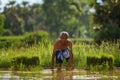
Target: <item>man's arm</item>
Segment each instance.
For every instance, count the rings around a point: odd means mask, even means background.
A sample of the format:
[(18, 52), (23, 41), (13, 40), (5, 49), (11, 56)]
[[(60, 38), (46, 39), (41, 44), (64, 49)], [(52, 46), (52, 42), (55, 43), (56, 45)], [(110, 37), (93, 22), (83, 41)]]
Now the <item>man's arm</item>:
[(52, 63), (51, 68), (54, 68), (54, 64), (55, 52), (53, 48), (52, 60)]
[(73, 66), (73, 52), (72, 47), (73, 45), (71, 40), (69, 43), (70, 53), (71, 63)]
[(54, 68), (54, 60), (55, 56), (56, 46), (57, 43), (55, 42), (53, 49), (52, 58), (52, 63), (51, 68)]

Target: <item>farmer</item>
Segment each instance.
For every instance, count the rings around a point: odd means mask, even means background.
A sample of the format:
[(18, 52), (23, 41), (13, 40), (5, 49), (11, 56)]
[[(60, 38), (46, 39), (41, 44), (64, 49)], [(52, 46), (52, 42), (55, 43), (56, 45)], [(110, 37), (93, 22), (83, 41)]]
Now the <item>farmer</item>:
[(72, 44), (71, 40), (68, 39), (69, 35), (68, 32), (62, 31), (64, 32), (61, 32), (57, 40), (55, 41), (53, 50), (52, 59), (52, 70), (54, 67), (54, 58), (56, 58), (56, 63), (58, 66), (58, 70), (61, 70), (61, 67), (64, 59), (66, 59), (66, 63), (67, 62), (70, 69), (74, 68), (73, 67), (73, 55), (72, 48)]

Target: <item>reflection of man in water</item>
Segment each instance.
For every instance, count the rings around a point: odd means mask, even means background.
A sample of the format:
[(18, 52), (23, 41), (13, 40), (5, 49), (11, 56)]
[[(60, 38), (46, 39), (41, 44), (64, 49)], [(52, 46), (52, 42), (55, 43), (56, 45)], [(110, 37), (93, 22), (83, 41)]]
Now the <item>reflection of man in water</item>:
[(69, 71), (63, 70), (60, 71), (59, 69), (57, 72), (57, 74), (56, 76), (53, 71), (53, 75), (52, 73), (53, 77), (52, 80), (73, 80), (73, 71)]
[(57, 73), (57, 80), (73, 80), (73, 77), (72, 79), (73, 75), (73, 72), (71, 71), (60, 71), (58, 72)]
[(63, 62), (63, 61), (65, 58), (67, 62), (69, 67), (72, 69), (73, 67), (73, 55), (72, 48), (72, 44), (71, 40), (68, 39), (69, 35), (67, 32), (64, 31), (60, 33), (59, 38), (55, 41), (53, 50), (52, 59), (52, 68), (54, 68), (54, 59), (56, 56), (56, 62), (58, 65), (58, 70), (61, 70), (61, 66)]

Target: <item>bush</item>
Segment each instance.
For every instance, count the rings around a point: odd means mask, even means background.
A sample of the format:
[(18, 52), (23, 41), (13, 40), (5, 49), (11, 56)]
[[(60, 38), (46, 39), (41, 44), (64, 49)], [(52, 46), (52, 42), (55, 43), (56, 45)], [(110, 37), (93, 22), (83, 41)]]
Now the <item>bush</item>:
[(11, 63), (11, 67), (12, 65), (13, 69), (20, 69), (21, 65), (25, 67), (23, 68), (27, 67), (25, 68), (34, 67), (38, 65), (39, 65), (40, 59), (39, 61), (39, 57), (35, 56), (31, 57), (21, 56), (16, 57), (12, 58)]
[(0, 48), (7, 48), (12, 46), (13, 47), (20, 47), (31, 46), (35, 44), (43, 43), (47, 44), (49, 41), (49, 36), (47, 32), (43, 31), (40, 31), (36, 33), (31, 32), (29, 33), (24, 34), (26, 35), (20, 36), (6, 36), (2, 37), (4, 36), (0, 37)]
[(13, 46), (18, 47), (22, 45), (22, 41), (23, 37), (21, 36), (7, 36), (3, 37), (0, 37), (0, 48), (7, 48)]
[(3, 36), (8, 36), (12, 35), (12, 32), (8, 29), (4, 29), (2, 35)]
[(108, 24), (104, 25), (106, 27), (102, 28), (101, 28), (97, 30), (96, 30), (94, 34), (95, 34), (94, 37), (95, 42), (99, 43), (103, 41), (115, 41), (119, 39), (120, 39), (120, 29), (118, 25), (112, 24)]
[(36, 33), (27, 33), (23, 36), (25, 36), (24, 40), (26, 44), (31, 45), (35, 44), (39, 44), (40, 42), (45, 43), (48, 41), (48, 33), (44, 31), (40, 31)]

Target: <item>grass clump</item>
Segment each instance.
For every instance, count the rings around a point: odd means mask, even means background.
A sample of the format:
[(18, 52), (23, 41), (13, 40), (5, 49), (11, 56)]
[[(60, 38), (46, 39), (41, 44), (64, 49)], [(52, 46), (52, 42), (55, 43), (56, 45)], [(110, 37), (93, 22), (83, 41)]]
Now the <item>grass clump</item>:
[[(92, 67), (95, 67), (101, 70), (102, 70), (104, 68), (108, 69), (107, 68), (110, 70), (112, 70), (114, 65), (113, 66), (114, 62), (114, 59), (112, 55), (98, 55), (100, 56), (94, 55), (88, 55), (87, 58), (87, 66), (89, 70), (91, 66)], [(101, 65), (101, 69), (100, 69), (99, 65), (100, 67)]]
[(13, 58), (12, 57), (11, 63), (11, 67), (12, 65), (13, 69), (17, 70), (15, 69), (20, 69), (23, 68), (21, 69), (32, 67), (38, 66), (40, 61), (39, 58), (40, 57), (35, 56), (31, 57), (23, 56), (18, 56)]

